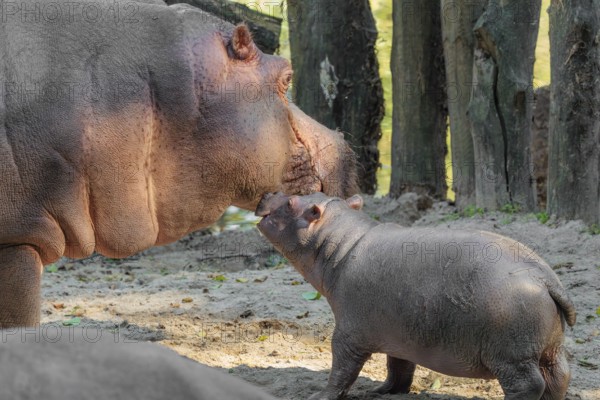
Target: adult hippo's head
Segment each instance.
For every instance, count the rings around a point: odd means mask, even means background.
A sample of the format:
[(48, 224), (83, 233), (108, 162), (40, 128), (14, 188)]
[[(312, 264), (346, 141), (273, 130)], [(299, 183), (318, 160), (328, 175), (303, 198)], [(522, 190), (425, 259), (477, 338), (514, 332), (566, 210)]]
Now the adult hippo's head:
[[(222, 151), (228, 154), (228, 165), (219, 167), (226, 169), (235, 166), (236, 192), (233, 204), (253, 211), (265, 192), (281, 192), (300, 195), (316, 192), (323, 192), (332, 196), (350, 196), (358, 191), (355, 156), (340, 132), (333, 131), (314, 121), (288, 100), (287, 92), (292, 79), (292, 69), (289, 61), (277, 56), (264, 54), (255, 44), (247, 27), (243, 25), (235, 27), (223, 23), (218, 30), (194, 46), (196, 86), (202, 122), (199, 128), (202, 137), (210, 137), (217, 152)], [(223, 163), (216, 161), (215, 166)]]

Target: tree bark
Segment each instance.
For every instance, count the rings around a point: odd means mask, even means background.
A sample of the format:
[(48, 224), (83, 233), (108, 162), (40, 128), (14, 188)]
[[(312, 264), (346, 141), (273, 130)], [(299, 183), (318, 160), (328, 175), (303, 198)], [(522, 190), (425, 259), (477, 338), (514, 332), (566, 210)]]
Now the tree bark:
[(534, 169), (534, 175), (536, 182), (536, 191), (538, 206), (540, 210), (546, 210), (547, 202), (548, 155), (548, 140), (549, 126), (550, 100), (550, 86), (543, 86), (535, 90), (535, 99), (532, 122), (532, 158)]
[(375, 49), (377, 31), (368, 0), (331, 0), (326, 2), (315, 0), (288, 0), (291, 56), (294, 70), (293, 97), (300, 108), (321, 123), (333, 129), (340, 129), (357, 154), (359, 163), (359, 180), (361, 191), (372, 195), (376, 189), (376, 171), (380, 164), (377, 143), (381, 136), (381, 121), (384, 113), (383, 92)]
[(390, 196), (398, 196), (409, 191), (414, 191), (445, 199), (447, 190), (445, 167), (447, 115), (443, 53), (439, 1), (393, 0), (393, 36), (391, 65), (393, 85), (393, 97), (392, 170)]
[(549, 133), (549, 159), (548, 204), (549, 212), (568, 219), (582, 219), (589, 223), (600, 224), (600, 38), (600, 10), (595, 0), (553, 0), (550, 9), (550, 35), (552, 76)]
[(258, 47), (264, 52), (268, 54), (274, 54), (279, 48), (279, 41), (281, 30), (282, 19), (268, 14), (228, 0), (165, 0), (167, 4), (186, 3), (199, 8), (219, 18), (236, 25), (242, 22), (246, 22), (253, 35), (254, 40)]
[(474, 27), (476, 37), (473, 76), (474, 86), (469, 109), (475, 153), (476, 175), (476, 205), (489, 209), (496, 209), (510, 203), (524, 210), (535, 210), (536, 204), (531, 159), (531, 126), (533, 98), (533, 68), (538, 31), (541, 0), (524, 1), (520, 0), (489, 0), (485, 10)]
[(487, 0), (442, 0), (441, 19), (447, 84), (448, 110), (450, 124), (453, 174), (452, 188), (455, 193), (456, 204), (459, 209), (475, 204), (476, 200), (475, 185), (475, 160), (470, 121), (467, 114), (471, 95), (473, 76), (473, 60), (475, 41), (473, 30), (476, 22), (485, 8)]

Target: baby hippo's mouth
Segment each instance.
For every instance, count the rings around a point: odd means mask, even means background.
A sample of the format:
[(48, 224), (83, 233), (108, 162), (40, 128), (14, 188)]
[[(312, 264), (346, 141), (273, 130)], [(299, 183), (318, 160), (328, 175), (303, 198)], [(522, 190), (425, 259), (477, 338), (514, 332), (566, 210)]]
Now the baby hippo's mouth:
[(285, 194), (280, 192), (276, 193), (268, 193), (264, 194), (257, 207), (255, 214), (256, 216), (265, 218), (269, 216), (273, 210), (277, 209), (286, 202), (287, 202), (288, 198)]
[(288, 201), (288, 197), (284, 194), (280, 192), (276, 193), (266, 193), (262, 198), (259, 203), (255, 212), (255, 215), (262, 218), (257, 226), (261, 232), (265, 233), (264, 229), (269, 225), (271, 213), (282, 205)]

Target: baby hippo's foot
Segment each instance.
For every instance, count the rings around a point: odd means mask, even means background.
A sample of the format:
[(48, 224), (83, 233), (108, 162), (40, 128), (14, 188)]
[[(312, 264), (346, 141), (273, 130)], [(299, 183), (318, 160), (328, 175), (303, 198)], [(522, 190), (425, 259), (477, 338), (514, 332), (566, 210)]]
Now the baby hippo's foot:
[(388, 356), (387, 357), (387, 366), (388, 372), (386, 380), (380, 387), (376, 388), (373, 392), (379, 394), (395, 394), (400, 393), (405, 394), (409, 393), (416, 365), (412, 362)]
[(311, 396), (310, 396), (308, 400), (335, 400), (342, 399), (345, 395), (342, 393), (337, 392), (337, 393), (326, 390), (324, 390)]

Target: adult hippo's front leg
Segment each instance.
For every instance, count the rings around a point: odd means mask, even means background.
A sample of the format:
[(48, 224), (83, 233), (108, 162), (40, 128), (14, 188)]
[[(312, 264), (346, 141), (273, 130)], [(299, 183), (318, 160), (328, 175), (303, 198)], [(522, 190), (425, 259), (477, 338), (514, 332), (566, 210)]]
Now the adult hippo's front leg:
[(40, 311), (40, 286), (42, 270), (42, 262), (38, 253), (33, 247), (26, 245), (0, 247), (0, 329), (22, 326), (32, 326), (38, 323)]

